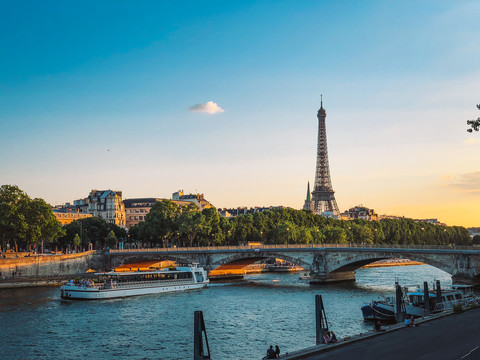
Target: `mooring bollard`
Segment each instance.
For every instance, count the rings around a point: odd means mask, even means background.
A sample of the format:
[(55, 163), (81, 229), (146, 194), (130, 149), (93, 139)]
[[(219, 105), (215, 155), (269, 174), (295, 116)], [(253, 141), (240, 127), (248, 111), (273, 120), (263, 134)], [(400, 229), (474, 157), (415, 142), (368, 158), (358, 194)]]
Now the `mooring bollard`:
[(400, 323), (404, 321), (405, 313), (406, 313), (404, 300), (401, 287), (398, 283), (398, 281), (395, 282), (396, 294), (396, 319), (397, 323)]
[[(195, 311), (194, 314), (194, 360), (207, 360), (211, 359), (210, 354), (207, 336), (204, 322), (203, 313), (202, 311)], [(206, 355), (204, 352), (204, 344), (206, 348)]]
[(440, 280), (436, 280), (436, 303), (438, 304), (442, 303), (442, 299), (441, 290)]
[(325, 332), (328, 331), (328, 324), (324, 307), (322, 297), (321, 295), (315, 295), (316, 322), (316, 345), (319, 345), (323, 343), (323, 337)]

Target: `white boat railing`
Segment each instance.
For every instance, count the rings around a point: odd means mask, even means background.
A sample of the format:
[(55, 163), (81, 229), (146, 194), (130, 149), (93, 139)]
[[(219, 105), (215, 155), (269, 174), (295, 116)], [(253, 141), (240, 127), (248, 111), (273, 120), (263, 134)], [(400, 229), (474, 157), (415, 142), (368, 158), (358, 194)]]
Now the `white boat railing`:
[(174, 279), (170, 280), (161, 280), (147, 281), (127, 282), (123, 282), (115, 284), (109, 285), (111, 284), (106, 284), (103, 289), (112, 289), (119, 288), (123, 289), (125, 288), (140, 287), (157, 286), (165, 284), (165, 285), (180, 284), (180, 285), (188, 283), (194, 283), (193, 279)]
[(68, 286), (75, 286), (80, 288), (89, 289), (107, 290), (118, 289), (124, 289), (137, 287), (160, 286), (164, 284), (170, 286), (176, 284), (183, 285), (189, 283), (195, 283), (191, 277), (190, 279), (171, 279), (163, 280), (141, 281), (124, 282), (114, 283), (104, 283), (82, 284), (73, 284), (67, 283)]

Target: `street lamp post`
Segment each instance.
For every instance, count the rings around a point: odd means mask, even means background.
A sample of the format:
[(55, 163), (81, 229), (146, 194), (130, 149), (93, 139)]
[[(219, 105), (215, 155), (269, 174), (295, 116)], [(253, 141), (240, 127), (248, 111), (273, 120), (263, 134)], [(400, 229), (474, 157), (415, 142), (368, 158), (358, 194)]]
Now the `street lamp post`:
[(287, 227), (286, 229), (287, 233), (287, 249), (289, 246), (289, 230), (291, 230)]

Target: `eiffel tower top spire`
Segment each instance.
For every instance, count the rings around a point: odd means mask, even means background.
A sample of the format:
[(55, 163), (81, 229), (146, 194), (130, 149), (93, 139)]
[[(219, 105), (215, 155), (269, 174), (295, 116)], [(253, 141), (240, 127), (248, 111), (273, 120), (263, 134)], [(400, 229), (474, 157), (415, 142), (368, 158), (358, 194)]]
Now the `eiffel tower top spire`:
[(319, 110), (318, 109), (317, 117), (324, 116), (322, 117), (326, 117), (326, 112), (324, 108), (323, 107), (323, 95), (321, 95), (321, 106)]

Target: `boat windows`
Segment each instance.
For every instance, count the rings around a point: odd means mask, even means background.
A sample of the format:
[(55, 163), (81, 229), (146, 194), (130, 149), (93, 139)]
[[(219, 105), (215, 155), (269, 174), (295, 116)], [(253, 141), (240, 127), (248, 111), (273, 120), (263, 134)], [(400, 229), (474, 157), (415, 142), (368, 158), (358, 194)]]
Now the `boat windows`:
[(140, 274), (116, 275), (107, 275), (99, 276), (98, 281), (102, 283), (110, 282), (110, 280), (115, 281), (118, 283), (144, 282), (149, 281), (159, 281), (180, 280), (184, 280), (193, 279), (193, 276), (191, 272), (185, 272), (173, 272), (151, 273)]
[(195, 275), (197, 282), (203, 282), (204, 278), (203, 280), (203, 274), (200, 272), (195, 272)]
[(463, 299), (462, 298), (461, 294), (455, 294), (455, 299), (459, 300)]
[(417, 306), (419, 305), (423, 305), (424, 301), (423, 296), (415, 295), (411, 295), (410, 297), (410, 301), (413, 305)]

